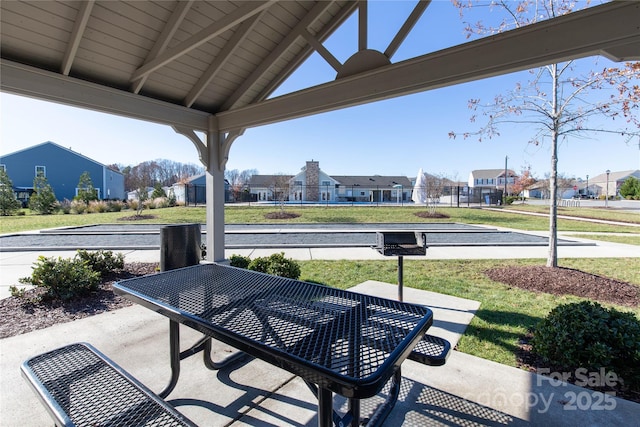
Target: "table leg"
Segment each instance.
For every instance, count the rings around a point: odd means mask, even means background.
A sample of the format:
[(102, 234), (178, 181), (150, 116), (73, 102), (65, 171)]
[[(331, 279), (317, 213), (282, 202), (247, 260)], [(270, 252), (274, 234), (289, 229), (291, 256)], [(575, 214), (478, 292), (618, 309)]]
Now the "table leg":
[(398, 301), (403, 301), (403, 256), (398, 256)]
[(318, 391), (318, 427), (333, 427), (333, 396), (331, 391), (322, 387), (320, 387)]
[(367, 427), (382, 426), (385, 420), (395, 406), (400, 390), (400, 386), (402, 378), (400, 368), (393, 374), (391, 385), (388, 396), (384, 403), (381, 404), (372, 415), (367, 424)]
[(238, 360), (242, 359), (247, 356), (247, 353), (241, 351), (237, 351), (231, 354), (225, 358), (218, 362), (212, 361), (211, 354), (212, 340), (209, 336), (204, 345), (204, 351), (203, 355), (204, 363), (207, 368), (211, 370), (218, 370), (223, 368)]
[(170, 360), (171, 372), (171, 378), (168, 384), (163, 391), (158, 394), (159, 396), (163, 398), (167, 397), (176, 386), (180, 372), (180, 348), (179, 325), (177, 321), (170, 320), (169, 331)]

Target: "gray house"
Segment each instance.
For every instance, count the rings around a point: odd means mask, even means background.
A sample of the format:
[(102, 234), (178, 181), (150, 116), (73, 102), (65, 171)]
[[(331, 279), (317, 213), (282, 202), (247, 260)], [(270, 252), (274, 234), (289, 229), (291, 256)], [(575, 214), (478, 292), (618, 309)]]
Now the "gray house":
[(331, 176), (321, 170), (317, 161), (308, 161), (297, 175), (253, 175), (249, 181), (250, 191), (258, 201), (271, 201), (279, 199), (286, 201), (303, 202), (405, 202), (410, 200), (413, 183), (405, 176), (382, 176), (378, 175), (368, 176)]
[(29, 192), (33, 189), (33, 182), (35, 177), (40, 174), (44, 175), (51, 186), (58, 200), (71, 199), (77, 195), (77, 187), (80, 177), (84, 172), (88, 172), (94, 186), (97, 190), (99, 199), (116, 199), (121, 200), (125, 198), (124, 183), (124, 176), (119, 172), (113, 170), (98, 162), (52, 142), (48, 141), (16, 152), (0, 156), (0, 168), (4, 169), (12, 181), (14, 186), (18, 191)]

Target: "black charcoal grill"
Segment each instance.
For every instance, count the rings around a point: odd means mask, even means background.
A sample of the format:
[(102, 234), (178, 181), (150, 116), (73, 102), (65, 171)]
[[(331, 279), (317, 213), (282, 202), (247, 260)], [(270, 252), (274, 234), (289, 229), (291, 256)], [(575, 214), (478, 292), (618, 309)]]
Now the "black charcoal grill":
[(398, 300), (403, 301), (403, 256), (416, 255), (426, 255), (426, 233), (415, 231), (391, 231), (389, 232), (377, 232), (377, 243), (375, 249), (384, 256), (398, 256)]

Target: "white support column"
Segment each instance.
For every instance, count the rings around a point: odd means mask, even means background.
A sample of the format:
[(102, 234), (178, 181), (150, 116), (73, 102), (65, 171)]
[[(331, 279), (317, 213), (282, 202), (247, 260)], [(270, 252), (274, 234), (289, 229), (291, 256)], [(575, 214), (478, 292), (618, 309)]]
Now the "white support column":
[(224, 170), (226, 163), (226, 159), (220, 159), (222, 140), (222, 135), (219, 133), (217, 119), (214, 115), (209, 118), (209, 129), (207, 133), (207, 146), (208, 156), (206, 168), (206, 190), (207, 194), (206, 201), (206, 233), (207, 261), (221, 261), (225, 259), (224, 210), (225, 195)]

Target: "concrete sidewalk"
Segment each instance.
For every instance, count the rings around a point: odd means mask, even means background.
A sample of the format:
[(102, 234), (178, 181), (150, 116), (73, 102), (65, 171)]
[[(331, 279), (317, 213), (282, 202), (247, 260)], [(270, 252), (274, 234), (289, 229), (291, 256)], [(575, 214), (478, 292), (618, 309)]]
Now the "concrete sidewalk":
[[(465, 425), (614, 426), (630, 426), (640, 415), (640, 405), (563, 383), (555, 383), (548, 378), (454, 351), (444, 367), (429, 367), (408, 360), (402, 366), (403, 380), (399, 399), (385, 426)], [(153, 390), (161, 390), (169, 379), (168, 322), (165, 317), (137, 305), (18, 336), (0, 340), (0, 425), (5, 426), (33, 427), (53, 424), (48, 415), (19, 373), (19, 364), (30, 356), (76, 341), (89, 341)], [(197, 356), (183, 361), (180, 380), (168, 400), (200, 426), (316, 426), (317, 402), (302, 380), (291, 374), (259, 360), (246, 359), (220, 371), (210, 371), (204, 368), (201, 358)], [(436, 320), (429, 333), (449, 339), (454, 346), (479, 307), (478, 302), (407, 288), (403, 294), (406, 301), (428, 305), (433, 308)], [(366, 282), (351, 289), (360, 292), (394, 298), (397, 291), (396, 285), (374, 282)], [(182, 347), (186, 348), (198, 338), (197, 332), (181, 326)], [(361, 402), (363, 415), (373, 410), (384, 392), (380, 396)], [(216, 342), (214, 358), (220, 359), (233, 350)], [(346, 401), (336, 398), (336, 409), (344, 412)]]

